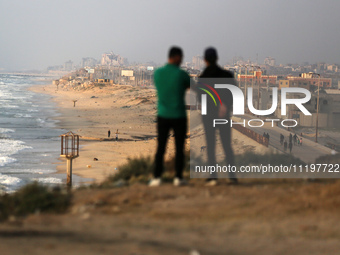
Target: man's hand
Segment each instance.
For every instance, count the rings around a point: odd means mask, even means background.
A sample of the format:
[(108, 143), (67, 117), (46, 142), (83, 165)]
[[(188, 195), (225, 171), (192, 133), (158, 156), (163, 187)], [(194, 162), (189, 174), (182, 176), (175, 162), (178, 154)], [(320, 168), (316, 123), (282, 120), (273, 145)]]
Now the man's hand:
[(222, 104), (219, 109), (219, 115), (218, 113), (219, 118), (225, 118), (227, 113), (227, 106), (223, 104)]

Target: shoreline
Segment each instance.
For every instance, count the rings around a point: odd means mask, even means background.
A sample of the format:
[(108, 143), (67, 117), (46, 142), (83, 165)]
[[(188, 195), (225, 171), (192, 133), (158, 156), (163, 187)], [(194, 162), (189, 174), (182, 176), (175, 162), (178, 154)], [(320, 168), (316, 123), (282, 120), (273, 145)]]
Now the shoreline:
[[(55, 85), (49, 84), (44, 85), (34, 85), (28, 89), (36, 93), (51, 95), (53, 101), (56, 105), (58, 116), (54, 117), (58, 129), (63, 129), (66, 131), (72, 131), (80, 135), (80, 157), (73, 160), (73, 174), (83, 178), (88, 178), (93, 180), (85, 183), (96, 183), (101, 182), (110, 175), (114, 174), (118, 167), (132, 157), (149, 155), (153, 154), (156, 142), (154, 138), (155, 134), (154, 122), (150, 122), (143, 128), (151, 130), (148, 135), (140, 131), (141, 125), (133, 127), (129, 126), (128, 131), (125, 127), (133, 124), (131, 120), (136, 120), (135, 116), (128, 121), (119, 120), (125, 116), (119, 113), (130, 109), (119, 104), (115, 107), (109, 106), (109, 102), (112, 102), (113, 92), (120, 92), (121, 89), (109, 88), (110, 92), (105, 89), (99, 96), (96, 88), (80, 92), (67, 89), (60, 89), (56, 91)], [(123, 123), (116, 127), (123, 126), (124, 130), (117, 128), (119, 133), (119, 139), (117, 143), (115, 140), (115, 135), (116, 129), (112, 128), (112, 120), (105, 119), (107, 113), (102, 116), (101, 111), (107, 111), (111, 109), (120, 117), (114, 117), (115, 122)], [(58, 157), (55, 162), (57, 174), (66, 174), (65, 163), (63, 159)], [(107, 138), (107, 129), (111, 129), (111, 138)], [(73, 98), (77, 98), (76, 107), (73, 107)], [(130, 89), (131, 86), (122, 86), (123, 90)], [(96, 94), (95, 98), (92, 98), (86, 94)], [(86, 101), (88, 100), (94, 101), (89, 104)], [(98, 161), (94, 161), (93, 158), (98, 158)], [(148, 107), (150, 111), (154, 107)], [(131, 107), (136, 106), (134, 103)], [(100, 105), (96, 101), (100, 101)]]

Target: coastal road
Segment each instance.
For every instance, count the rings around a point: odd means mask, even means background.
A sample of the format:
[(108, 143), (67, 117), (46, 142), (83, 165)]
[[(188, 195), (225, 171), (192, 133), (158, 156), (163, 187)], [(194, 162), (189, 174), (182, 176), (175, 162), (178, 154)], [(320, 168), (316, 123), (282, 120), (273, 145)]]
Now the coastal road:
[[(247, 115), (246, 115), (241, 118), (238, 116), (233, 117), (234, 121), (241, 122), (244, 118), (246, 121), (246, 127), (262, 135), (264, 132), (269, 134), (270, 137), (269, 142), (269, 146), (282, 152), (284, 152), (283, 145), (280, 144), (280, 134), (284, 135), (288, 143), (289, 140), (289, 135), (291, 132), (294, 137), (294, 133), (286, 130), (282, 128), (276, 126), (272, 127), (272, 122), (265, 122), (265, 125), (262, 127), (248, 127), (247, 121), (251, 119), (257, 119), (259, 118)], [(315, 163), (315, 159), (321, 156), (326, 155), (330, 155), (332, 151), (331, 149), (303, 137), (303, 141), (302, 146), (294, 145), (292, 151), (293, 156), (299, 158), (306, 163)], [(259, 124), (254, 122), (252, 125), (257, 125)], [(299, 138), (302, 136), (297, 134)], [(287, 149), (288, 154), (290, 149)]]

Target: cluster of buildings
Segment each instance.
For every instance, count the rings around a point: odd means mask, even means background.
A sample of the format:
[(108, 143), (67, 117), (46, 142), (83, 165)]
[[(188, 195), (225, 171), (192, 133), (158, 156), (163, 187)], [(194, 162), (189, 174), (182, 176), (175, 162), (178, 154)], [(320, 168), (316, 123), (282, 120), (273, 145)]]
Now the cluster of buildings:
[[(272, 88), (275, 87), (279, 89), (290, 87), (295, 87), (304, 88), (310, 91), (312, 96), (310, 101), (304, 105), (312, 115), (307, 117), (297, 108), (293, 105), (287, 105), (287, 116), (281, 116), (281, 110), (280, 103), (272, 118), (291, 119), (296, 120), (299, 126), (308, 127), (315, 127), (318, 117), (318, 126), (322, 128), (340, 128), (340, 66), (336, 64), (329, 64), (322, 62), (314, 64), (304, 63), (300, 65), (296, 64), (278, 65), (274, 57), (265, 57), (263, 64), (260, 64), (249, 61), (245, 61), (240, 57), (234, 57), (232, 63), (224, 66), (224, 68), (233, 72), (240, 88), (243, 90), (246, 96), (246, 88), (253, 87), (253, 100), (255, 109), (266, 110), (271, 108), (273, 100)], [(202, 56), (194, 56), (191, 63), (185, 63), (183, 67), (193, 76), (198, 76), (204, 67), (204, 62)], [(296, 94), (292, 96), (298, 98), (305, 95)]]
[(89, 57), (85, 57), (87, 58), (82, 58), (81, 67), (85, 68), (86, 67), (90, 68), (96, 66), (98, 64), (98, 60), (94, 59), (96, 58)]
[(125, 58), (117, 54), (112, 53), (114, 52), (111, 52), (107, 53), (103, 53), (100, 60), (90, 57), (84, 57), (79, 64), (75, 64), (74, 62), (70, 60), (61, 65), (49, 66), (46, 70), (50, 73), (56, 72), (54, 73), (70, 72), (75, 71), (81, 68), (92, 68), (100, 66), (115, 67), (123, 66), (127, 66), (128, 62), (127, 58)]
[[(265, 60), (263, 65), (249, 64), (244, 63), (230, 67), (229, 68), (234, 71), (240, 87), (244, 89), (247, 87), (253, 87), (255, 91), (253, 94), (255, 105), (253, 106), (260, 110), (270, 109), (272, 105), (272, 88), (275, 87), (279, 89), (293, 87), (305, 88), (311, 92), (311, 99), (305, 105), (306, 109), (313, 115), (309, 116), (305, 115), (294, 105), (287, 105), (287, 116), (281, 116), (281, 110), (280, 103), (272, 118), (284, 118), (293, 119), (297, 121), (301, 127), (314, 127), (317, 125), (321, 128), (340, 128), (340, 69), (338, 69), (338, 65), (318, 64), (302, 66), (294, 70), (285, 74), (273, 74), (273, 68), (276, 68), (274, 59), (268, 56)], [(297, 99), (305, 95), (295, 94), (291, 96)], [(297, 72), (303, 70), (307, 72)]]
[(119, 55), (115, 54), (112, 52), (108, 53), (106, 53), (102, 54), (102, 57), (100, 63), (103, 66), (123, 66), (128, 65), (128, 63), (127, 59)]
[(53, 82), (56, 86), (67, 89), (71, 89), (78, 90), (85, 89), (97, 86), (105, 86), (117, 84), (123, 85), (146, 86), (153, 86), (153, 75), (154, 67), (145, 65), (127, 66), (120, 66), (110, 65), (106, 66), (100, 65), (90, 67), (86, 66), (70, 73), (68, 73), (61, 78)]
[[(253, 87), (253, 101), (257, 103), (253, 106), (261, 110), (265, 110), (270, 108), (272, 103), (272, 87), (277, 87), (280, 91), (282, 88), (293, 87), (305, 88), (312, 93), (312, 99), (305, 105), (313, 116), (306, 116), (293, 106), (288, 106), (288, 116), (284, 117), (297, 120), (300, 126), (311, 127), (315, 126), (316, 122), (316, 115), (318, 115), (320, 127), (329, 127), (340, 128), (340, 66), (336, 64), (319, 63), (313, 64), (303, 63), (302, 65), (292, 64), (285, 65), (277, 64), (275, 58), (271, 57), (265, 58), (263, 64), (259, 64), (248, 61), (244, 61), (241, 57), (233, 58), (233, 63), (223, 67), (234, 72), (235, 77), (238, 81), (239, 86), (242, 90), (248, 87)], [(153, 86), (153, 73), (158, 64), (152, 62), (141, 64), (128, 64), (127, 59), (117, 54), (111, 53), (104, 53), (99, 61), (91, 57), (83, 58), (79, 66), (74, 65), (72, 61), (68, 61), (58, 68), (68, 72), (73, 71), (71, 76), (66, 76), (54, 82), (56, 85), (67, 86), (75, 88), (87, 88), (93, 86), (103, 86), (117, 84), (143, 86)], [(198, 77), (205, 66), (203, 56), (194, 56), (191, 62), (187, 62), (183, 64), (182, 68), (188, 71), (192, 77)], [(273, 117), (282, 118), (279, 106)], [(319, 96), (319, 103), (316, 102)]]

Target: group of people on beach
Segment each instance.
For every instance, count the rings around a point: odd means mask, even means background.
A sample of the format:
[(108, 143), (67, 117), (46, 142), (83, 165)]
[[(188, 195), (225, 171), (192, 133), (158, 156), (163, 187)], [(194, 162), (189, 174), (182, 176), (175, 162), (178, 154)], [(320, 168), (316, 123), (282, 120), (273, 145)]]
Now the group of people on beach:
[[(156, 70), (154, 74), (154, 83), (157, 90), (158, 99), (157, 108), (157, 130), (158, 136), (157, 141), (158, 143), (155, 158), (155, 166), (153, 176), (148, 186), (157, 186), (161, 185), (161, 178), (164, 168), (163, 163), (166, 146), (171, 128), (174, 133), (176, 150), (175, 161), (175, 167), (176, 173), (173, 182), (174, 186), (179, 186), (187, 184), (183, 178), (184, 158), (184, 146), (187, 130), (187, 120), (185, 102), (185, 92), (190, 86), (190, 78), (189, 74), (180, 68), (183, 57), (183, 52), (181, 48), (177, 47), (173, 47), (169, 49), (168, 59), (168, 63)], [(216, 165), (215, 145), (216, 141), (215, 136), (216, 131), (215, 128), (210, 127), (213, 119), (217, 118), (230, 120), (230, 114), (232, 106), (232, 98), (231, 94), (225, 93), (220, 99), (221, 103), (216, 107), (209, 107), (209, 114), (202, 116), (203, 125), (206, 131), (207, 151), (209, 165)], [(223, 69), (217, 64), (218, 56), (215, 48), (210, 47), (205, 50), (204, 54), (205, 68), (199, 78), (227, 78), (231, 79), (233, 85), (237, 86), (233, 73)], [(234, 154), (231, 145), (231, 131), (229, 125), (218, 125), (219, 132), (221, 137), (222, 144), (227, 162), (232, 166), (234, 165)], [(207, 179), (207, 185), (212, 186), (217, 184), (217, 178), (212, 178)], [(230, 174), (229, 178), (232, 183), (236, 184), (238, 181), (234, 174)], [(207, 104), (212, 103), (208, 100)]]
[(290, 142), (287, 142), (287, 140), (283, 134), (280, 134), (280, 144), (283, 145), (285, 153), (286, 152), (288, 148), (290, 153), (291, 153), (293, 148), (293, 142), (294, 144), (295, 145), (302, 146), (302, 136), (299, 138), (295, 132), (294, 136), (290, 133), (289, 137), (288, 135), (288, 141)]

